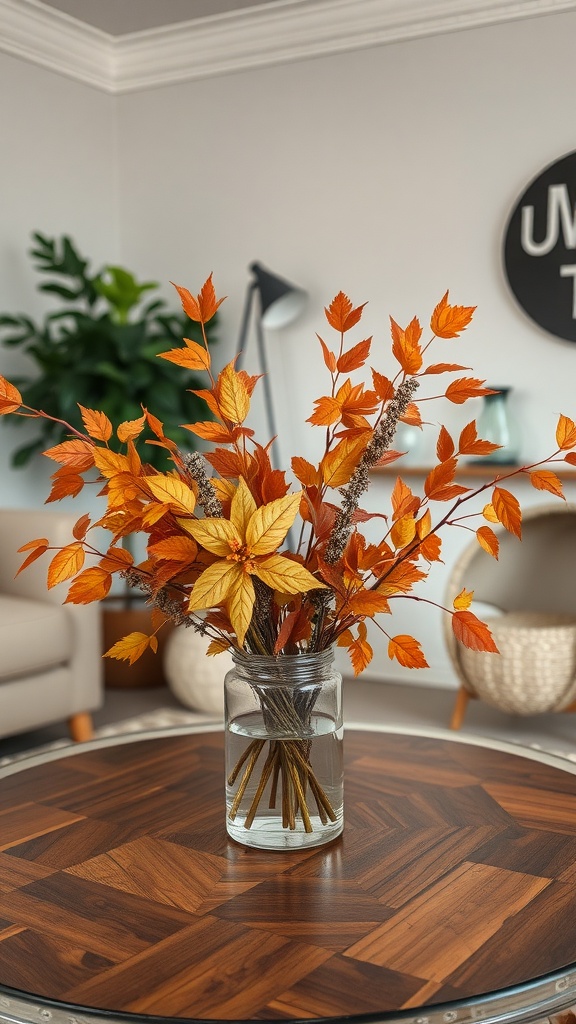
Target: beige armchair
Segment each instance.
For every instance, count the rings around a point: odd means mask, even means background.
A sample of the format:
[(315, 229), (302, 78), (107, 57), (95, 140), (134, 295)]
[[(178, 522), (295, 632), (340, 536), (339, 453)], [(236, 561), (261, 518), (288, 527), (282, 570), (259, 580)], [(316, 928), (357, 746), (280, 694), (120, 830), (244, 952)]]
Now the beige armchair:
[(101, 706), (103, 699), (103, 672), (99, 605), (62, 605), (68, 591), (65, 584), (48, 591), (46, 584), (48, 554), (36, 561), (15, 578), (16, 573), (26, 555), (18, 554), (18, 548), (30, 540), (45, 537), (54, 545), (66, 544), (73, 538), (72, 529), (78, 516), (55, 511), (41, 510), (0, 509), (0, 737), (34, 729), (63, 719), (67, 720), (72, 738), (76, 741), (88, 740), (92, 734), (91, 711)]

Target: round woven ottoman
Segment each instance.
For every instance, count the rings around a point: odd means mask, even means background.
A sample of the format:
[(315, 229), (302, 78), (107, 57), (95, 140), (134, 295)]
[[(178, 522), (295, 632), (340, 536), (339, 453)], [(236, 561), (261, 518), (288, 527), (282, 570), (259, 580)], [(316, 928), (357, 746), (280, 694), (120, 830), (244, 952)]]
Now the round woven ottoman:
[(223, 688), (224, 675), (233, 665), (232, 656), (226, 652), (215, 656), (207, 656), (206, 651), (211, 639), (203, 636), (190, 627), (177, 626), (170, 634), (167, 640), (163, 657), (164, 674), (170, 690), (179, 701), (188, 708), (220, 717), (224, 715)]
[(576, 694), (576, 617), (532, 612), (511, 612), (486, 620), (501, 655), (476, 652), (458, 644), (458, 657), (464, 674), (476, 696), (501, 710), (515, 714), (528, 715), (561, 710), (572, 703)]

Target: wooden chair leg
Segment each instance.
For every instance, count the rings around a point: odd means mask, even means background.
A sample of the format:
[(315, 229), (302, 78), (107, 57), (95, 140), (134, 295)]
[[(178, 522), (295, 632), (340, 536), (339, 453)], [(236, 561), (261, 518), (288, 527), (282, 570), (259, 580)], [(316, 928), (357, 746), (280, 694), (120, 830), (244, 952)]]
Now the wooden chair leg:
[(91, 715), (86, 712), (80, 712), (71, 716), (68, 720), (69, 731), (72, 739), (76, 742), (83, 742), (89, 740), (93, 737), (93, 727)]
[(457, 693), (449, 727), (454, 730), (459, 730), (463, 722), (468, 703), (472, 695), (461, 685)]

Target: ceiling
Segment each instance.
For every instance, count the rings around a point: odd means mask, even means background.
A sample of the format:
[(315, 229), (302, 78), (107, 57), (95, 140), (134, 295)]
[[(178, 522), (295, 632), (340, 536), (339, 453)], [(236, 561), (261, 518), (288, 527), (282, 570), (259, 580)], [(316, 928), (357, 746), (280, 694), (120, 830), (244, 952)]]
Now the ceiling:
[(41, 0), (41, 5), (54, 8), (112, 36), (120, 36), (128, 33), (157, 28), (208, 16), (222, 14), (251, 7), (269, 7), (284, 3), (286, 0)]

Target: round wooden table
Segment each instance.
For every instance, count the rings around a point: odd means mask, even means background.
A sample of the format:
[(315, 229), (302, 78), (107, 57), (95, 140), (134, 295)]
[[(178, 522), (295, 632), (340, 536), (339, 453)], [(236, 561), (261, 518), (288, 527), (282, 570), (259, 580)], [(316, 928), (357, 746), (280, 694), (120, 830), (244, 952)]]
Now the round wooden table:
[(576, 1002), (576, 767), (560, 759), (451, 734), (350, 729), (345, 736), (346, 785), (345, 830), (332, 844), (313, 850), (277, 852), (253, 850), (228, 840), (224, 824), (223, 733), (179, 728), (146, 736), (94, 742), (0, 771), (0, 1020), (38, 1023), (161, 1019), (407, 1021), (416, 1024), (492, 1021), (576, 1020), (569, 1010)]

